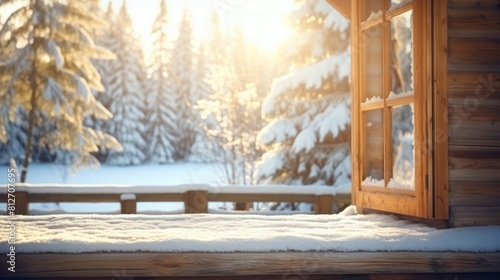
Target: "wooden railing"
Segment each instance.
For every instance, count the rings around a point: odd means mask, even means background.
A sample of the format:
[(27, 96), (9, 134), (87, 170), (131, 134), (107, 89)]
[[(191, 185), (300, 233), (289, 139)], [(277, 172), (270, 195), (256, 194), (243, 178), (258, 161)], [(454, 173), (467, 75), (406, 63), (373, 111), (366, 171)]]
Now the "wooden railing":
[(350, 194), (336, 193), (336, 188), (324, 186), (214, 186), (204, 185), (156, 186), (94, 185), (70, 185), (20, 184), (15, 186), (15, 191), (9, 190), (6, 185), (0, 185), (0, 203), (5, 203), (10, 198), (15, 198), (15, 215), (28, 215), (29, 203), (80, 202), (120, 202), (122, 214), (137, 214), (137, 202), (184, 202), (184, 213), (208, 213), (208, 202), (233, 202), (240, 203), (263, 202), (303, 202), (314, 203), (314, 214), (332, 214), (333, 204), (338, 203), (350, 204), (351, 199)]

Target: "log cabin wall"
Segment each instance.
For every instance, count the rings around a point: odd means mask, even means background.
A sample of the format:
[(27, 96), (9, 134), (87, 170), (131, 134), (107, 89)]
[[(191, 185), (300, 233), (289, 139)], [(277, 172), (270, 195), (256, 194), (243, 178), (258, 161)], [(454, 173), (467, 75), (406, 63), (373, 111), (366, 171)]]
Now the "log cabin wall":
[(447, 81), (448, 95), (448, 133), (449, 185), (449, 226), (466, 226), (500, 224), (500, 1), (484, 0), (448, 0), (448, 77)]

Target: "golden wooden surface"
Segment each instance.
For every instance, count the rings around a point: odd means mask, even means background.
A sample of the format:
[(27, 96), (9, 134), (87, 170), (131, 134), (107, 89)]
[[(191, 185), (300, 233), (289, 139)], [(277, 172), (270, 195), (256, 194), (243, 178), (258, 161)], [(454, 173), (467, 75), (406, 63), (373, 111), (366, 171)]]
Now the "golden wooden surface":
[[(375, 274), (390, 274), (405, 273), (409, 274), (424, 273), (477, 273), (500, 272), (500, 253), (478, 253), (426, 252), (276, 252), (254, 253), (191, 253), (187, 252), (175, 253), (158, 253), (139, 252), (135, 253), (95, 253), (73, 254), (18, 254), (16, 261), (16, 273), (8, 276), (21, 278), (26, 277), (52, 278), (59, 277), (126, 277), (190, 277), (201, 276), (206, 277), (266, 275), (280, 276), (284, 279), (294, 279), (299, 276), (306, 277), (310, 275)], [(6, 257), (3, 253), (0, 257), (2, 273), (6, 265)]]

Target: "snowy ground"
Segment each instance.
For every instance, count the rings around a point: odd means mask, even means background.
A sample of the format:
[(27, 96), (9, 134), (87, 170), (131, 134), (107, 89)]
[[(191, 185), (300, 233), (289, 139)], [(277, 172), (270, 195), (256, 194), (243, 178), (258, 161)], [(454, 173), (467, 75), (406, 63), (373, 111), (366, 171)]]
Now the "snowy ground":
[(31, 164), (28, 174), (27, 183), (56, 183), (79, 184), (123, 184), (146, 185), (171, 185), (204, 183), (209, 184), (216, 184), (225, 183), (219, 165), (213, 164), (178, 163), (177, 164), (155, 165), (145, 165), (126, 167), (106, 166), (104, 165), (97, 169), (83, 169), (72, 175), (67, 169), (56, 165), (48, 164)]
[[(72, 253), (105, 251), (204, 252), (230, 252), (235, 251), (248, 252), (285, 251), (293, 250), (298, 251), (438, 251), (487, 252), (500, 251), (500, 226), (490, 226), (446, 229), (440, 230), (422, 225), (400, 220), (390, 215), (356, 215), (354, 207), (349, 207), (339, 215), (303, 215), (281, 216), (200, 214), (196, 215), (63, 215), (19, 216), (16, 222), (16, 253), (37, 252), (59, 252)], [(0, 219), (0, 236), (8, 236), (10, 221), (3, 215)], [(0, 242), (0, 251), (5, 253), (8, 247), (6, 239)]]

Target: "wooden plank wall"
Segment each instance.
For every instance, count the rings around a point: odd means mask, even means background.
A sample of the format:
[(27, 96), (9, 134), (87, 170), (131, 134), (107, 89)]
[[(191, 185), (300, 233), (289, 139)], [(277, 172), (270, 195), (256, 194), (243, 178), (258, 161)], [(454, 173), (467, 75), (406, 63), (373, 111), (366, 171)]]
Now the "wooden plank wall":
[(448, 0), (448, 91), (449, 149), (449, 186), (450, 226), (466, 226), (492, 224), (500, 225), (500, 0)]

